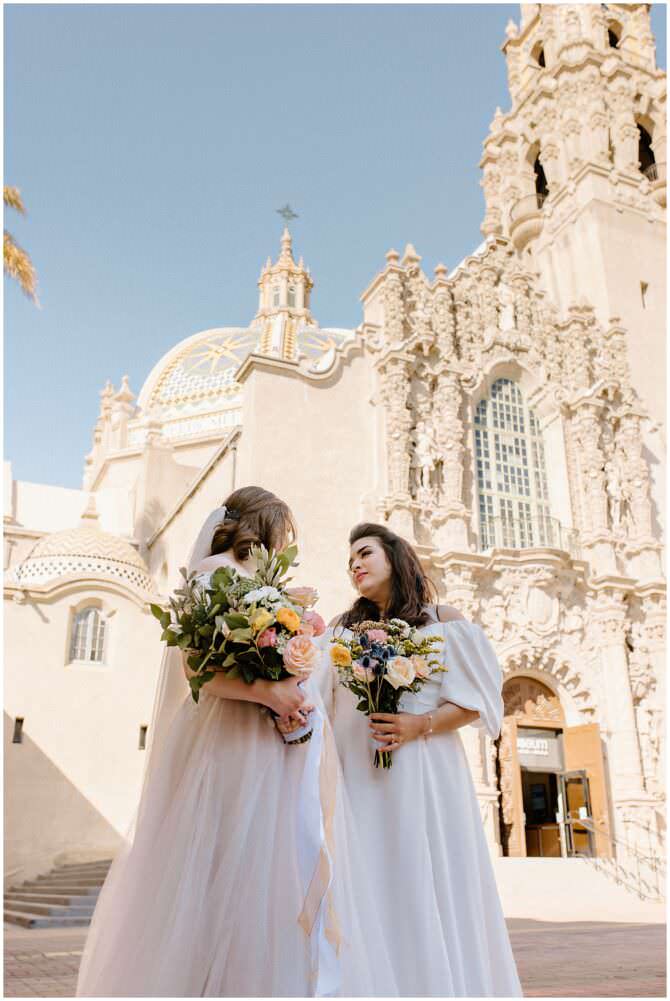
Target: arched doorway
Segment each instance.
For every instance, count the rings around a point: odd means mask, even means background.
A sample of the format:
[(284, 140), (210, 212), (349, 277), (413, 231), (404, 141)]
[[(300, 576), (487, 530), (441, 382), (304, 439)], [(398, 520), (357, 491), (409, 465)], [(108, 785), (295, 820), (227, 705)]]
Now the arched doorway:
[(503, 685), (504, 721), (498, 744), (498, 776), (500, 796), (500, 829), (503, 854), (514, 857), (610, 856), (611, 849), (604, 763), (598, 724), (567, 727), (561, 703), (548, 686), (531, 676), (513, 676)]

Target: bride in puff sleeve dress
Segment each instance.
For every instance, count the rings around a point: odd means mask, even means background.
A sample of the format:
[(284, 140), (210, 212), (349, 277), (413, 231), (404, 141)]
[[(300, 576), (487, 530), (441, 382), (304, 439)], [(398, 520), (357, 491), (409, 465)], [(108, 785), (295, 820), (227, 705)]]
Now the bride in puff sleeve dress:
[[(412, 740), (394, 751), (391, 770), (373, 767), (374, 748), (366, 716), (356, 709), (356, 696), (339, 684), (327, 652), (333, 628), (326, 633), (320, 677), (324, 698), (328, 700), (346, 790), (358, 827), (358, 833), (379, 906), (385, 941), (400, 996), (521, 997), (522, 993), (498, 894), (470, 770), (458, 729)], [(502, 720), (501, 672), (494, 651), (480, 627), (460, 618), (446, 622), (430, 622), (420, 632), (439, 636), (443, 643), (441, 658), (447, 671), (429, 678), (418, 693), (403, 693), (399, 711), (424, 714), (447, 702), (479, 712), (474, 724), (496, 739)], [(349, 634), (336, 625), (334, 635)]]
[[(76, 996), (261, 997), (397, 994), (371, 892), (365, 891), (363, 859), (348, 836), (335, 743), (318, 694), (309, 680), (305, 694), (315, 706), (313, 739), (300, 745), (285, 746), (271, 719), (256, 704), (208, 695), (205, 685), (196, 708), (186, 688), (161, 737), (154, 739), (134, 830), (115, 859), (99, 898), (81, 964)], [(167, 685), (184, 684), (179, 656), (167, 676)]]

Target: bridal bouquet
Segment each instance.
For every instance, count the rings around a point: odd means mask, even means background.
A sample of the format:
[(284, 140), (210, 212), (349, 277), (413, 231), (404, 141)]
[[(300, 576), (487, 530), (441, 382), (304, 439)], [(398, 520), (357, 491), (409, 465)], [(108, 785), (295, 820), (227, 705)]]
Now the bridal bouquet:
[[(402, 619), (393, 619), (386, 621), (365, 621), (349, 628), (350, 638), (332, 637), (331, 659), (338, 671), (340, 683), (358, 697), (357, 709), (367, 715), (379, 712), (396, 714), (402, 693), (409, 691), (417, 692), (431, 675), (446, 670), (435, 655), (442, 642), (439, 636), (425, 636)], [(392, 764), (392, 752), (375, 750), (374, 767), (390, 768)]]
[[(325, 631), (324, 619), (312, 609), (319, 595), (312, 587), (288, 588), (287, 573), (296, 560), (297, 546), (274, 554), (261, 546), (251, 549), (258, 566), (253, 577), (242, 576), (233, 567), (223, 566), (210, 573), (187, 574), (186, 569), (180, 569), (184, 582), (169, 599), (167, 609), (152, 603), (151, 610), (163, 628), (162, 639), (170, 646), (180, 647), (187, 655), (187, 663), (193, 673), (189, 681), (193, 699), (197, 704), (201, 688), (220, 671), (230, 678), (239, 677), (250, 684), (257, 679), (278, 681), (291, 676), (306, 680), (318, 662), (319, 650), (311, 640)], [(311, 730), (297, 723), (289, 734), (284, 727), (281, 732), (286, 743), (298, 743), (310, 739)]]

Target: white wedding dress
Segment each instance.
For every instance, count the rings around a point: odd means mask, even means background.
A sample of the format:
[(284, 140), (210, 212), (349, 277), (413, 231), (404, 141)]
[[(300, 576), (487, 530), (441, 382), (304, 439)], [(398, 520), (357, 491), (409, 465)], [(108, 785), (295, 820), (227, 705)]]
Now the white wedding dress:
[[(100, 895), (80, 967), (77, 996), (263, 997), (397, 994), (397, 990), (380, 931), (375, 901), (367, 888), (364, 859), (349, 834), (342, 785), (333, 738), (317, 689), (308, 681), (306, 691), (321, 713), (322, 729), (318, 766), (314, 771), (316, 740), (286, 747), (268, 716), (255, 704), (218, 698), (203, 690), (197, 708), (187, 694), (150, 761), (133, 834), (115, 860)], [(315, 824), (319, 845), (309, 840)]]
[[(399, 996), (492, 997), (521, 997), (522, 993), (495, 882), (475, 791), (463, 745), (458, 730), (414, 740), (394, 751), (391, 770), (373, 767), (374, 746), (367, 717), (356, 709), (356, 698), (338, 683), (327, 653), (332, 629), (324, 637), (324, 653), (319, 679), (331, 716), (346, 789), (382, 916), (384, 933)], [(431, 677), (417, 694), (404, 693), (399, 711), (424, 714), (447, 701), (480, 712), (474, 725), (484, 726), (492, 738), (498, 735), (502, 718), (501, 673), (494, 651), (480, 628), (464, 620), (427, 624), (421, 632), (440, 636), (444, 641), (442, 660), (448, 671)], [(338, 636), (348, 632), (336, 627)]]

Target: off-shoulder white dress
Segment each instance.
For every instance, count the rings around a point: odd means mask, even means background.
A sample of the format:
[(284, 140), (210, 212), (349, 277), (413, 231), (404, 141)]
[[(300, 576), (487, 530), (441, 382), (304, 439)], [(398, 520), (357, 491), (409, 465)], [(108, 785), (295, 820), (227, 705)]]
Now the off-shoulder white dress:
[(321, 714), (320, 740), (286, 747), (271, 720), (256, 704), (214, 697), (204, 687), (197, 708), (188, 695), (179, 707), (147, 773), (135, 827), (113, 863), (99, 898), (80, 968), (77, 996), (152, 997), (251, 997), (397, 995), (391, 964), (385, 948), (374, 898), (368, 887), (363, 855), (353, 839), (332, 733), (318, 694), (309, 681), (305, 689)]
[[(382, 916), (384, 936), (399, 996), (520, 997), (522, 993), (495, 882), (475, 791), (462, 741), (458, 730), (419, 738), (394, 751), (391, 770), (375, 769), (368, 719), (356, 709), (355, 696), (338, 684), (327, 654), (326, 641), (320, 676), (321, 687), (331, 716), (346, 789), (355, 817), (361, 844)], [(407, 693), (401, 698), (400, 711), (422, 714), (447, 702), (478, 711), (479, 716), (473, 725), (485, 728), (492, 737), (498, 736), (502, 720), (501, 671), (494, 652), (481, 628), (463, 619), (424, 626), (422, 632), (441, 636), (444, 642), (442, 657), (448, 672), (429, 679), (418, 694)]]

